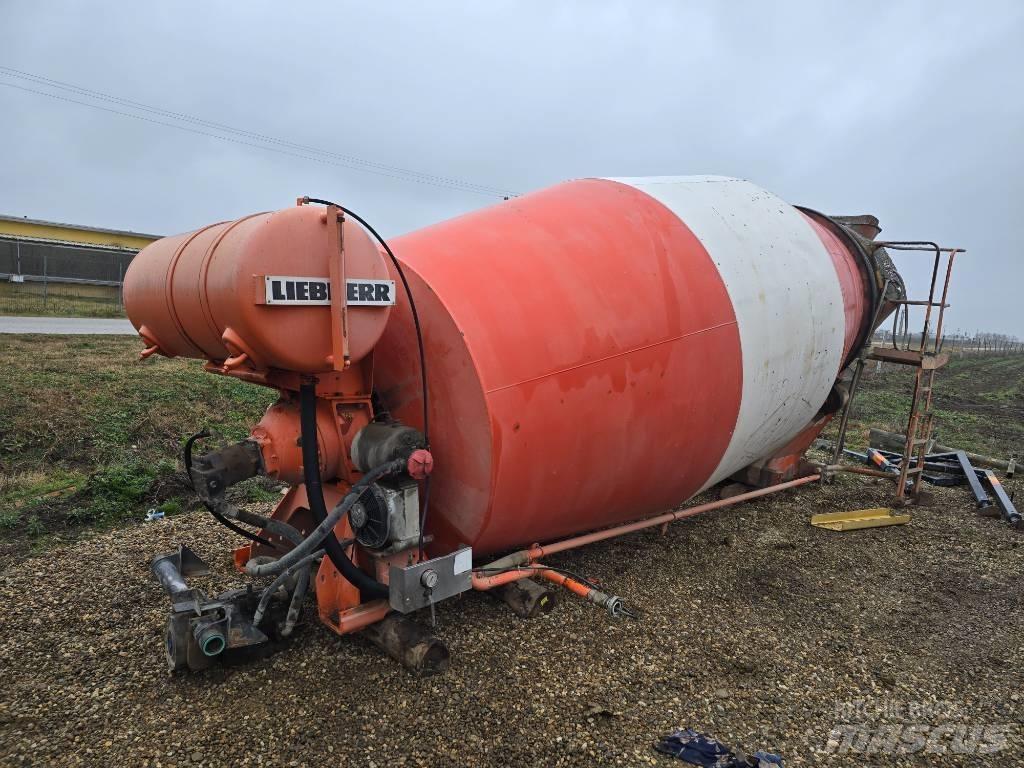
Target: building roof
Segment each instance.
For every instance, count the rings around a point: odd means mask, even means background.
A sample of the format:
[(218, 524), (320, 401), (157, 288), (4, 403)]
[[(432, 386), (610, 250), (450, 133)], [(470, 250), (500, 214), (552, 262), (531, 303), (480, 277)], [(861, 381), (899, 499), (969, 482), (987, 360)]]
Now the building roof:
[(31, 219), (4, 215), (0, 215), (0, 238), (11, 240), (21, 240), (90, 246), (118, 250), (139, 250), (162, 236), (157, 235)]

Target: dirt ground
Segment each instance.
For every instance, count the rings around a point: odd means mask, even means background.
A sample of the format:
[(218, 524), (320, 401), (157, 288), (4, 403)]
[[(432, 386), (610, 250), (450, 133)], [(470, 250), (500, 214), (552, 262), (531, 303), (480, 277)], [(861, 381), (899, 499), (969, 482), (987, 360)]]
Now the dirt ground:
[[(683, 726), (705, 731), (736, 747), (777, 751), (788, 765), (1021, 765), (1022, 691), (1024, 537), (1001, 521), (978, 516), (965, 489), (939, 490), (931, 507), (915, 509), (907, 526), (842, 533), (809, 527), (811, 513), (884, 504), (892, 486), (848, 477), (831, 487), (812, 486), (674, 524), (665, 537), (653, 530), (560, 556), (551, 562), (600, 580), (643, 612), (640, 621), (616, 620), (569, 596), (551, 614), (532, 620), (517, 619), (503, 604), (476, 592), (438, 607), (439, 633), (451, 647), (453, 665), (443, 676), (418, 681), (360, 637), (337, 637), (311, 619), (290, 648), (264, 661), (177, 679), (165, 672), (161, 643), (167, 601), (148, 575), (149, 558), (181, 541), (195, 548), (221, 575), (201, 585), (210, 590), (229, 585), (231, 535), (197, 512), (97, 535), (12, 565), (0, 574), (0, 597), (5, 605), (0, 636), (0, 765), (254, 765), (591, 766), (684, 765), (651, 749), (655, 739)], [(870, 739), (895, 724), (929, 733), (928, 749), (946, 748), (947, 754), (873, 754)]]
[[(133, 339), (7, 337), (0, 359), (0, 518), (0, 765), (110, 765), (595, 766), (684, 765), (653, 751), (654, 741), (678, 728), (692, 727), (748, 751), (763, 749), (782, 754), (786, 765), (1024, 766), (1022, 569), (1024, 533), (978, 514), (966, 489), (934, 489), (933, 505), (916, 509), (907, 526), (841, 534), (810, 527), (811, 514), (887, 504), (892, 485), (867, 478), (849, 477), (676, 523), (665, 536), (651, 530), (549, 560), (599, 581), (643, 612), (640, 621), (616, 620), (570, 595), (550, 614), (527, 622), (487, 595), (472, 593), (438, 606), (439, 634), (452, 650), (452, 666), (444, 676), (418, 681), (360, 637), (334, 637), (307, 608), (307, 624), (285, 651), (263, 661), (176, 679), (165, 671), (162, 648), (167, 601), (147, 570), (153, 556), (186, 542), (210, 563), (217, 575), (196, 582), (210, 593), (238, 584), (229, 557), (236, 538), (190, 506), (175, 478), (181, 437), (210, 424), (231, 439), (242, 436), (272, 398), (272, 393), (203, 373), (186, 361), (136, 361)], [(1024, 444), (1024, 356), (954, 360), (939, 380), (936, 410), (941, 441), (1005, 457)], [(910, 384), (906, 370), (867, 371), (853, 414), (849, 444), (862, 447), (869, 427), (901, 428)], [(242, 488), (239, 503), (266, 505), (276, 495), (271, 488)], [(166, 521), (139, 523), (150, 506), (168, 511)]]

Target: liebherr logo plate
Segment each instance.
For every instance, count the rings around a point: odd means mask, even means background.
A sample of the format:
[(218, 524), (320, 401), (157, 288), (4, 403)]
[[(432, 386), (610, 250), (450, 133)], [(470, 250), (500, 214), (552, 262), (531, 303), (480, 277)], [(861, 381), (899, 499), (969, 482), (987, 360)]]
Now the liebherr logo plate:
[[(308, 306), (327, 305), (331, 303), (330, 279), (323, 278), (266, 275), (265, 280), (265, 303), (269, 305), (303, 305)], [(367, 279), (346, 279), (346, 305), (351, 306), (390, 306), (395, 304), (395, 282), (391, 280)]]

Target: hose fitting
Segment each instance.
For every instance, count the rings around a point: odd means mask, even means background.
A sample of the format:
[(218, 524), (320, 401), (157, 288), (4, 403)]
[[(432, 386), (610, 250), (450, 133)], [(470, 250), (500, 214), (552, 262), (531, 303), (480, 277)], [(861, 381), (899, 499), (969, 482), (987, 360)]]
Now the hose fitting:
[(226, 647), (226, 639), (222, 629), (225, 622), (221, 619), (207, 619), (203, 618), (196, 622), (193, 629), (193, 634), (203, 654), (209, 657), (218, 656)]

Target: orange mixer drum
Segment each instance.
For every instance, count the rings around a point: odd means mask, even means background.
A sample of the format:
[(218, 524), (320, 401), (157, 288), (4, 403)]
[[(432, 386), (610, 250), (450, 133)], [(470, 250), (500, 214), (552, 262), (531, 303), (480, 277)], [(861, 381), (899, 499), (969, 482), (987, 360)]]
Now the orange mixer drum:
[(314, 206), (298, 206), (275, 212), (255, 214), (235, 221), (218, 223), (187, 234), (164, 238), (148, 246), (132, 261), (124, 280), (124, 302), (128, 315), (152, 353), (240, 363), (259, 369), (274, 368), (302, 373), (318, 373), (333, 370), (331, 291), (331, 260), (338, 261), (339, 237), (343, 245), (347, 316), (348, 355), (353, 363), (368, 355), (384, 331), (394, 299), (394, 286), (383, 256), (360, 226), (345, 220), (338, 233), (331, 232), (326, 209)]
[[(435, 460), (426, 530), (438, 554), (470, 544), (476, 556), (639, 519), (674, 506), (779, 450), (824, 416), (837, 378), (871, 327), (873, 294), (869, 274), (854, 241), (837, 237), (830, 219), (800, 210), (744, 180), (705, 176), (578, 180), (559, 185), (396, 238), (390, 244), (408, 279), (420, 322), (426, 361), (430, 450)], [(346, 333), (352, 362), (372, 354), (373, 387), (392, 416), (426, 433), (417, 337), (408, 297), (384, 257), (354, 221), (343, 223), (339, 248), (333, 208), (301, 205), (157, 241), (135, 258), (124, 280), (127, 313), (152, 352), (212, 359), (224, 370), (239, 366), (305, 373), (334, 371), (338, 334)], [(368, 307), (349, 300), (349, 280), (387, 284), (389, 302)], [(311, 296), (323, 297), (324, 283), (343, 286), (348, 310)]]

